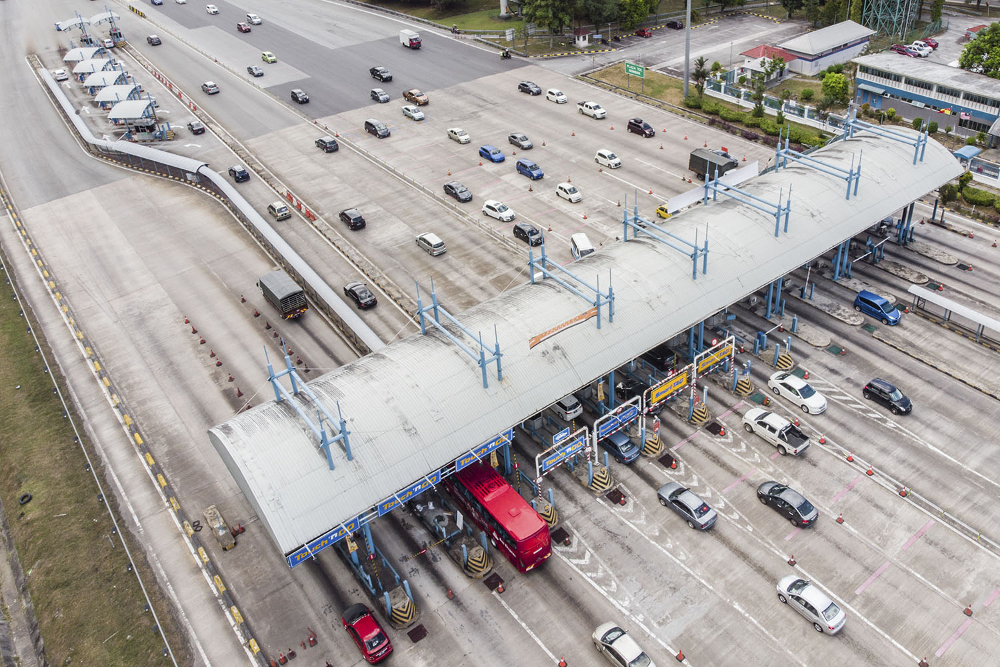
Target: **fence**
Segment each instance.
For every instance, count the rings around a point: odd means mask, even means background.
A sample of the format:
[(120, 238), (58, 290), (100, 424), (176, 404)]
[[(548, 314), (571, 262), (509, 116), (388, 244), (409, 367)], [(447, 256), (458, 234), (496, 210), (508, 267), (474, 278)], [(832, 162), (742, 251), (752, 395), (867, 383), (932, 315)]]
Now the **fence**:
[[(779, 110), (787, 117), (791, 117), (797, 122), (827, 131), (843, 128), (846, 118), (832, 114), (823, 115), (814, 107), (780, 99), (772, 96), (765, 95), (762, 103), (765, 113), (776, 116)], [(756, 105), (752, 100), (752, 91), (740, 88), (721, 81), (710, 80), (705, 83), (705, 93), (710, 96), (737, 104), (742, 109), (751, 109)]]

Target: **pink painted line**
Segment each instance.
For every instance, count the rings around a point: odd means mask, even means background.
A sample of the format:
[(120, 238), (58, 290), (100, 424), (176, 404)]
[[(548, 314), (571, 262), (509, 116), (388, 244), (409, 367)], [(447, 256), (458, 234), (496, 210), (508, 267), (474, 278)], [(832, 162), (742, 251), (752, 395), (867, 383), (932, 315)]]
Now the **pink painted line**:
[(855, 591), (855, 595), (859, 595), (879, 577), (883, 573), (890, 567), (890, 562), (887, 560), (860, 586)]
[(934, 520), (930, 520), (909, 539), (902, 548), (905, 552), (911, 546), (922, 536), (930, 529), (935, 522)]
[(671, 451), (675, 451), (695, 437), (699, 431), (695, 431), (686, 438), (675, 445), (671, 447)]
[(802, 531), (802, 527), (797, 527), (783, 539), (786, 541), (789, 541), (797, 534)]
[(842, 489), (833, 497), (832, 502), (837, 502), (845, 495), (861, 480), (866, 476), (863, 474), (859, 474), (856, 478), (852, 480), (849, 484)]
[(721, 493), (725, 494), (736, 487), (744, 481), (751, 475), (756, 471), (752, 468), (746, 473), (728, 486), (723, 489)]
[(998, 586), (988, 598), (983, 602), (983, 606), (986, 607), (991, 606), (989, 605), (1000, 597), (1000, 586)]
[(972, 619), (967, 619), (943, 645), (939, 648), (935, 654), (935, 656), (940, 658), (950, 647), (967, 629), (972, 623)]
[(744, 404), (744, 400), (741, 400), (717, 418), (720, 420), (731, 414)]
[(780, 452), (775, 451), (769, 458), (770, 460), (774, 460), (781, 456)]

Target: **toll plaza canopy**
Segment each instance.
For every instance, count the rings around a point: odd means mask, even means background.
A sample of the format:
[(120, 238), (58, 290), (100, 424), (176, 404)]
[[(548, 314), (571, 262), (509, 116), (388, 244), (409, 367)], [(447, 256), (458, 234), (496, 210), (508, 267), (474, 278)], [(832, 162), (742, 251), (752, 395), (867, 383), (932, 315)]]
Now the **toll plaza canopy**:
[(151, 105), (150, 99), (139, 99), (137, 100), (127, 100), (119, 102), (113, 106), (109, 114), (108, 118), (113, 121), (124, 120), (135, 120), (140, 119), (149, 115), (147, 112)]
[(73, 69), (73, 74), (95, 73), (93, 72), (107, 71), (113, 69), (116, 63), (116, 59), (108, 59), (99, 58), (95, 59), (82, 60), (75, 65)]
[(92, 73), (84, 80), (83, 85), (87, 87), (100, 88), (117, 84), (122, 85), (126, 83), (128, 76), (125, 72), (115, 70), (111, 71), (101, 71)]
[[(845, 181), (790, 160), (787, 168), (762, 174), (742, 186), (749, 194), (774, 202), (793, 189), (788, 231), (775, 235), (775, 217), (729, 197), (684, 211), (668, 220), (671, 232), (690, 241), (710, 239), (707, 271), (692, 279), (692, 257), (648, 237), (611, 244), (566, 267), (579, 277), (606, 290), (610, 280), (615, 293), (613, 323), (603, 306), (600, 328), (586, 315), (593, 305), (551, 279), (520, 285), (455, 316), (492, 347), (495, 326), (502, 354), (502, 381), (497, 380), (495, 364), (487, 366), (488, 388), (483, 387), (481, 370), (471, 357), (433, 328), (401, 340), (309, 382), (312, 393), (336, 416), (338, 403), (349, 432), (352, 461), (338, 442), (330, 447), (335, 468), (331, 471), (317, 439), (287, 401), (264, 403), (208, 430), (210, 439), (290, 566), (306, 545), (321, 543), (333, 531), (356, 525), (355, 519), (417, 482), (556, 401), (827, 251), (960, 174), (962, 169), (944, 146), (929, 140), (924, 159), (913, 166), (914, 147), (862, 131), (849, 141), (837, 141), (810, 156), (846, 170), (864, 154), (858, 193), (845, 200)], [(317, 414), (308, 397), (300, 393), (295, 399), (305, 414)], [(475, 343), (450, 324), (449, 331), (475, 350)], [(916, 132), (897, 130), (915, 138)]]
[(85, 60), (92, 59), (98, 52), (102, 51), (102, 47), (78, 47), (68, 51), (63, 58), (63, 62), (79, 62)]
[(126, 100), (138, 89), (138, 85), (133, 83), (129, 84), (109, 85), (98, 92), (94, 97), (94, 101), (98, 103), (111, 102), (118, 102)]

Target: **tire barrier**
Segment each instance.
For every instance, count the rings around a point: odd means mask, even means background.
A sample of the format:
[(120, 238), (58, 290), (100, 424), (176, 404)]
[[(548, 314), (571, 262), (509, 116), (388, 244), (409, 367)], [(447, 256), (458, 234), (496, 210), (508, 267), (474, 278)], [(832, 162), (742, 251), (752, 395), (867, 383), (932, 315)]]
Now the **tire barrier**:
[(557, 525), (559, 518), (558, 512), (553, 505), (546, 500), (540, 500), (537, 502), (538, 506), (538, 513), (546, 522), (550, 530)]
[(694, 408), (690, 422), (695, 425), (700, 426), (708, 422), (709, 418), (709, 412), (707, 406), (703, 403), (701, 403)]
[(19, 497), (19, 504), (23, 506), (30, 502), (32, 499), (32, 494), (26, 493)]
[(602, 465), (594, 467), (593, 479), (589, 486), (590, 489), (596, 493), (604, 493), (611, 489), (612, 485), (612, 479), (609, 469)]
[(642, 454), (652, 457), (658, 456), (663, 451), (663, 442), (657, 437), (653, 438), (650, 438), (646, 440), (642, 448)]
[(780, 353), (777, 360), (776, 367), (778, 370), (785, 371), (792, 369), (794, 365), (794, 362), (790, 354), (784, 353)]
[(754, 388), (749, 378), (750, 377), (742, 377), (737, 381), (736, 390), (737, 394), (745, 398), (754, 392)]
[(492, 559), (486, 551), (480, 546), (476, 546), (469, 551), (468, 558), (463, 570), (467, 576), (474, 578), (481, 578), (494, 568)]

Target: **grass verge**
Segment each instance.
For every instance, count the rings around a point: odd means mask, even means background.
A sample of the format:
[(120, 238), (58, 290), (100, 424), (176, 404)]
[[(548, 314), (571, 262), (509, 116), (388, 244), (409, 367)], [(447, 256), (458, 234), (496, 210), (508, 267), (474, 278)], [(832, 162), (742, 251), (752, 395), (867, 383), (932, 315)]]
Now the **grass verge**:
[[(98, 490), (72, 429), (29, 330), (30, 309), (17, 300), (8, 282), (0, 293), (0, 424), (0, 493), (34, 607), (49, 664), (56, 666), (75, 664), (130, 667), (146, 665), (170, 665), (169, 657), (163, 657), (164, 639), (154, 630), (153, 614), (143, 610), (146, 603), (135, 574), (127, 570), (129, 562), (103, 502), (98, 500)], [(137, 544), (126, 534), (129, 547), (158, 616), (179, 664), (188, 664), (190, 657), (168, 604)], [(30, 492), (31, 501), (19, 506), (19, 499)], [(99, 461), (88, 444), (92, 462)], [(50, 349), (45, 348), (46, 359), (53, 359)], [(97, 469), (98, 476), (103, 480), (103, 468)]]

